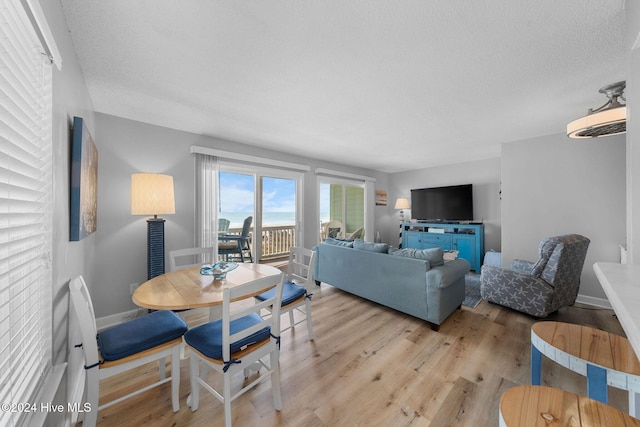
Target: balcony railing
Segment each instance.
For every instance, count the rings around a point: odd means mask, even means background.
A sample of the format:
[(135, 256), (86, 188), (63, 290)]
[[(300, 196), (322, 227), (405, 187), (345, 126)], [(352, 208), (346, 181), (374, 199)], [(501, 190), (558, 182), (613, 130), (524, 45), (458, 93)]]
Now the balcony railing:
[[(261, 260), (268, 260), (288, 256), (291, 246), (295, 246), (296, 238), (296, 231), (294, 225), (279, 225), (275, 226), (262, 226), (261, 247)], [(241, 230), (241, 227), (229, 229), (229, 234), (240, 234)], [(251, 245), (254, 245), (255, 239), (251, 238)]]

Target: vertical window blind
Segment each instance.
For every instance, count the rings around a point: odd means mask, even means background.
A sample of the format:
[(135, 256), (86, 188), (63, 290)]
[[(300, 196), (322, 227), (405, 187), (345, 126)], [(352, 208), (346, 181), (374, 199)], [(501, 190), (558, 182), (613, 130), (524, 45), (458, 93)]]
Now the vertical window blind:
[[(34, 401), (51, 369), (52, 359), (52, 273), (51, 263), (53, 206), (52, 199), (52, 89), (51, 85), (52, 69), (49, 58), (20, 0), (0, 0), (0, 402), (14, 405)], [(17, 405), (7, 410), (0, 411), (0, 426), (20, 426), (27, 422), (25, 414)]]

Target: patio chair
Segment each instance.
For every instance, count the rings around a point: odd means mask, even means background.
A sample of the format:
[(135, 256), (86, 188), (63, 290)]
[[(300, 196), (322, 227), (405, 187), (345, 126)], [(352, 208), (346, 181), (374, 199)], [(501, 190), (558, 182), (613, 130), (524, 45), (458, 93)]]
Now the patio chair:
[(342, 223), (338, 221), (333, 220), (323, 224), (323, 230), (322, 234), (324, 239), (329, 238), (343, 238), (343, 227)]
[(353, 232), (349, 234), (348, 233), (347, 239), (353, 240), (361, 238), (364, 231), (364, 227), (360, 227)]
[(218, 254), (223, 255), (226, 261), (239, 259), (241, 262), (245, 262), (245, 252), (248, 253), (249, 262), (253, 262), (250, 244), (250, 231), (253, 217), (249, 216), (244, 221), (242, 230), (240, 235), (229, 235), (219, 236), (218, 243)]
[(225, 218), (219, 218), (218, 221), (218, 234), (221, 235), (225, 234), (229, 232), (230, 220)]

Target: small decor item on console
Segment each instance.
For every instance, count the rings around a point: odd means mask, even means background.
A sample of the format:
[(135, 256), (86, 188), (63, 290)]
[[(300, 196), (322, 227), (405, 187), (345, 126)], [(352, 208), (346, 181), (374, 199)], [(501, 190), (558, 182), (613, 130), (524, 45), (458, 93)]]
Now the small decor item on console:
[(222, 261), (209, 266), (203, 266), (200, 271), (200, 275), (210, 275), (214, 277), (214, 280), (221, 280), (225, 278), (227, 273), (238, 267), (237, 263), (233, 262), (228, 262)]

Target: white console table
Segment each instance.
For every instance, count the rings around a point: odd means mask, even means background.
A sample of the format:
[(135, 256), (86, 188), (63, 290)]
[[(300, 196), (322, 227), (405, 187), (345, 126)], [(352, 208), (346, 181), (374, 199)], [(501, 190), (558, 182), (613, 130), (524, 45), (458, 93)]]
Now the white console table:
[(601, 284), (626, 334), (628, 339), (638, 358), (640, 358), (640, 265), (612, 263), (613, 262), (596, 262), (593, 267), (597, 277)]

